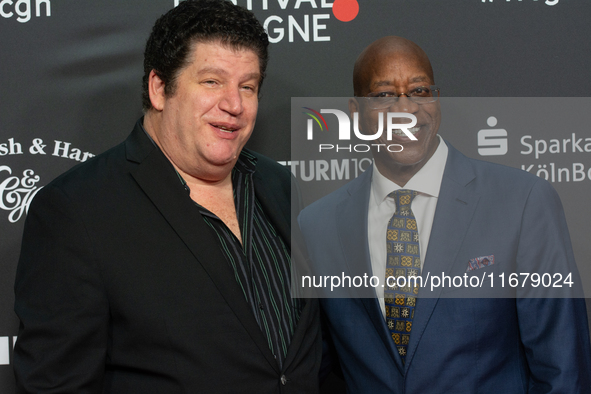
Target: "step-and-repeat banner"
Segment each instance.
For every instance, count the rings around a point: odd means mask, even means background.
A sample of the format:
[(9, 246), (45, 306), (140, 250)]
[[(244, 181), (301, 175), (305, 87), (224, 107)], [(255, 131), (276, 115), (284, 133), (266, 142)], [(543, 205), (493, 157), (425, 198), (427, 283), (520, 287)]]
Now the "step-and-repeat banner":
[[(387, 35), (399, 35), (418, 43), (430, 56), (442, 97), (497, 97), (583, 98), (591, 95), (591, 27), (586, 16), (591, 15), (591, 3), (583, 0), (330, 0), (232, 0), (254, 12), (269, 33), (271, 58), (260, 104), (257, 126), (248, 146), (290, 166), (300, 182), (344, 182), (343, 162), (331, 171), (331, 161), (293, 164), (290, 155), (291, 97), (346, 97), (352, 94), (352, 65), (360, 51), (375, 39)], [(0, 6), (0, 267), (0, 393), (13, 393), (12, 352), (19, 323), (13, 311), (13, 286), (24, 220), (29, 205), (37, 191), (61, 173), (124, 140), (141, 114), (142, 49), (155, 19), (177, 4), (179, 0), (0, 0)], [(562, 196), (579, 267), (587, 267), (591, 250), (588, 242), (591, 214), (587, 199), (591, 191), (591, 130), (588, 122), (563, 122), (559, 111), (556, 118), (548, 117), (553, 129), (540, 129), (535, 122), (512, 123), (502, 108), (480, 105), (468, 120), (452, 120), (443, 135), (467, 155), (518, 167), (549, 180)], [(348, 178), (356, 176), (369, 164), (361, 160), (349, 163)], [(452, 119), (466, 112), (450, 109), (442, 116)], [(544, 101), (539, 108), (547, 114), (553, 103)], [(577, 107), (588, 102), (577, 100)], [(569, 102), (557, 100), (559, 106)]]

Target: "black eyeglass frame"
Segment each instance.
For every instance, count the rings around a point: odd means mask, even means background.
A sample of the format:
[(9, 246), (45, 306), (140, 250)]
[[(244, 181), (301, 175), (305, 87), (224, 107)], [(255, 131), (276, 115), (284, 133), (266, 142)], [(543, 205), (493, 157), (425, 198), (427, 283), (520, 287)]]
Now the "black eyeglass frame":
[[(427, 86), (420, 86), (415, 88), (409, 92), (398, 93), (394, 92), (382, 92), (370, 93), (368, 96), (364, 97), (355, 96), (357, 100), (362, 99), (367, 102), (371, 109), (385, 109), (397, 103), (401, 96), (405, 96), (411, 101), (421, 105), (431, 103), (438, 101), (440, 94), (440, 88), (435, 85), (431, 85)], [(417, 96), (413, 95), (413, 91), (417, 90), (423, 88), (428, 88), (431, 93), (432, 91), (432, 96)], [(376, 97), (378, 95), (382, 95), (385, 93), (389, 93), (394, 95), (387, 97)], [(376, 96), (372, 96), (373, 93)]]

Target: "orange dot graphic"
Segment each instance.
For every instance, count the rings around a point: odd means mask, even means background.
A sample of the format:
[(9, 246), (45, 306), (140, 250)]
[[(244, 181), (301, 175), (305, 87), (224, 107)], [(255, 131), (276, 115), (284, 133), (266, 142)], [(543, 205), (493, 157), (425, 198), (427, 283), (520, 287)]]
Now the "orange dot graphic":
[(358, 15), (359, 9), (359, 5), (357, 0), (334, 0), (332, 10), (335, 17), (340, 21), (344, 22), (348, 22), (354, 19)]

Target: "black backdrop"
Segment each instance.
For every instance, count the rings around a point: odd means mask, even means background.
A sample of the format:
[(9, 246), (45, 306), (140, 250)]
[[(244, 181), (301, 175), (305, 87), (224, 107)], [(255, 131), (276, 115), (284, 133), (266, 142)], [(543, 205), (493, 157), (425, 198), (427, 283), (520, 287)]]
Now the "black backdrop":
[[(273, 42), (270, 51), (271, 57), (255, 132), (248, 146), (280, 161), (290, 160), (290, 97), (350, 96), (353, 61), (366, 45), (383, 35), (401, 35), (418, 43), (431, 57), (437, 83), (446, 97), (589, 97), (591, 89), (591, 23), (591, 2), (583, 0), (359, 0), (359, 13), (351, 21), (343, 22), (334, 17), (332, 0), (233, 0), (238, 4), (251, 9), (266, 26)], [(0, 4), (0, 232), (0, 394), (14, 391), (11, 358), (18, 323), (13, 311), (13, 283), (26, 207), (37, 190), (63, 171), (123, 140), (141, 113), (140, 90), (143, 46), (155, 19), (176, 4), (174, 0), (2, 0)], [(590, 210), (587, 206), (591, 179), (585, 177), (582, 181), (558, 182), (554, 184), (563, 199), (579, 265), (587, 266), (590, 252), (588, 243)], [(521, 130), (535, 139), (570, 136), (573, 130)], [(468, 155), (477, 157), (476, 128), (468, 144), (459, 147)], [(520, 150), (510, 149), (511, 156), (483, 158), (514, 165)], [(591, 164), (586, 150), (571, 159), (587, 167)], [(334, 0), (335, 9), (346, 9), (356, 0)], [(588, 125), (576, 131), (578, 139), (591, 137)], [(463, 139), (465, 135), (459, 132), (446, 135), (452, 141)], [(528, 160), (535, 164), (549, 162), (547, 156)]]

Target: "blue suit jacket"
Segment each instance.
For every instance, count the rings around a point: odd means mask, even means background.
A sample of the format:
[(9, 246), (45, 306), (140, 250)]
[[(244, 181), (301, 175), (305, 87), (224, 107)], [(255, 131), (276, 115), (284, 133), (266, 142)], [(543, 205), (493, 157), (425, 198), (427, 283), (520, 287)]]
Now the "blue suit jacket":
[[(403, 366), (392, 340), (376, 298), (325, 298), (321, 301), (328, 324), (328, 331), (334, 344), (349, 393), (398, 393), (403, 394), (460, 393), (591, 393), (591, 347), (584, 299), (542, 298), (450, 298), (453, 288), (435, 289), (434, 297), (418, 299), (406, 362)], [(498, 276), (501, 271), (552, 273), (567, 268), (576, 271), (567, 227), (559, 197), (548, 182), (520, 170), (467, 158), (448, 144), (449, 151), (423, 271), (460, 275), (466, 273), (468, 262), (475, 257), (494, 255), (495, 264), (469, 273)], [(339, 267), (352, 274), (371, 273), (367, 235), (367, 212), (372, 171), (368, 171), (347, 185), (306, 208), (299, 218), (312, 261), (317, 265)]]

